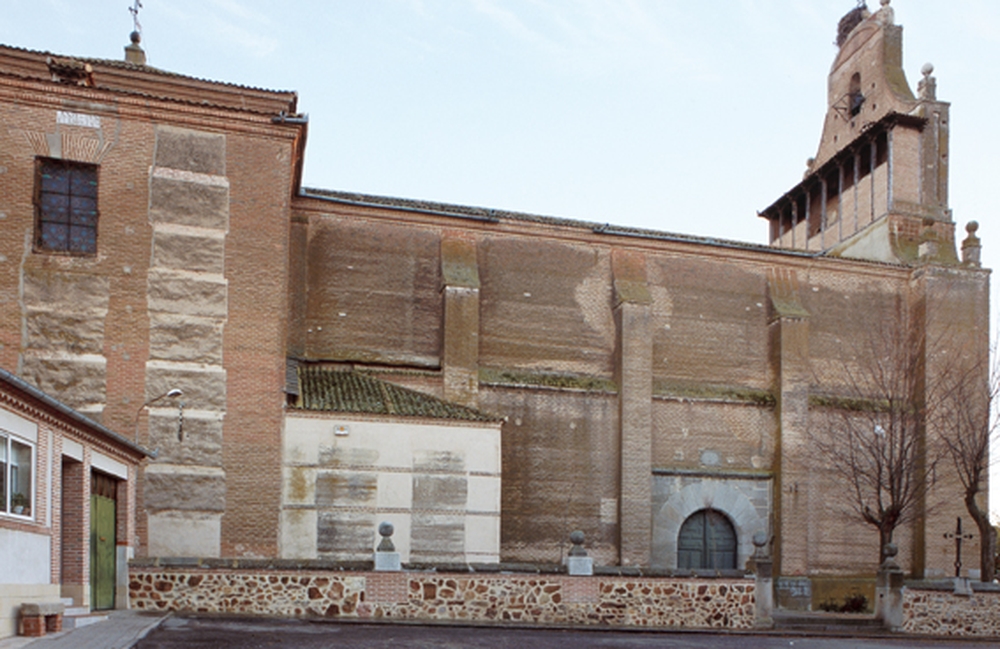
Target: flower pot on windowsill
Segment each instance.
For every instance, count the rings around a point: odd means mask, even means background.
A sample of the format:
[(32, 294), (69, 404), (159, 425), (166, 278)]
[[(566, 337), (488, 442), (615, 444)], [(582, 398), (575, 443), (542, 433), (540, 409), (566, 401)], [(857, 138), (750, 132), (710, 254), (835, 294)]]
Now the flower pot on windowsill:
[(11, 504), (14, 515), (30, 515), (30, 502), (26, 496), (19, 492), (14, 492), (11, 497)]

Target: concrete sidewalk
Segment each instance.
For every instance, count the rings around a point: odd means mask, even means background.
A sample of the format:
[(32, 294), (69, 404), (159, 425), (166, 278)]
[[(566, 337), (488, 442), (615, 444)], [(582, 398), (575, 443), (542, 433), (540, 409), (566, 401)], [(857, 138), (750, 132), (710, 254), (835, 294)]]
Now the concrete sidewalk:
[(34, 649), (128, 649), (163, 621), (169, 614), (140, 613), (132, 610), (117, 610), (109, 613), (107, 620), (82, 627), (38, 638), (31, 638), (19, 636), (0, 640), (0, 649), (20, 649), (25, 646)]

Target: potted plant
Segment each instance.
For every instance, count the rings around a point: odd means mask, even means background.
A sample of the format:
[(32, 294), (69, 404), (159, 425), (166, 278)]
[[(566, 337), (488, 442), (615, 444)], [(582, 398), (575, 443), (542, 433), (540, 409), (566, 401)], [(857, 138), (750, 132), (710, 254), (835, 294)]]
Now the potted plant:
[(11, 497), (11, 502), (13, 509), (13, 513), (27, 515), (30, 513), (30, 501), (22, 492), (14, 492)]

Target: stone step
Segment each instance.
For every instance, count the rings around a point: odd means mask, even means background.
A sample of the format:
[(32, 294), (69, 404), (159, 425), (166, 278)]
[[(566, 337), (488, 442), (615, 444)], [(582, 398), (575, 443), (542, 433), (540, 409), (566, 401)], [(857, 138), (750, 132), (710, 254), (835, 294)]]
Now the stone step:
[(789, 611), (776, 611), (773, 615), (775, 629), (790, 631), (811, 631), (829, 633), (843, 633), (847, 634), (856, 633), (870, 634), (875, 633), (889, 633), (884, 627), (881, 622), (870, 615), (863, 614)]
[(107, 613), (90, 613), (88, 609), (86, 614), (74, 615), (64, 615), (63, 622), (63, 629), (67, 630), (79, 628), (104, 621), (108, 619)]

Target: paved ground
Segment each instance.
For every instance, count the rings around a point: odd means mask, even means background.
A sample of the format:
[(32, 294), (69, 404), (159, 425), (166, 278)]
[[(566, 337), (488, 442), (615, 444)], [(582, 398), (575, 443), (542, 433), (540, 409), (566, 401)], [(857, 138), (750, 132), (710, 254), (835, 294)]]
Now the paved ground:
[(392, 625), (225, 618), (187, 618), (174, 616), (167, 619), (137, 643), (137, 649), (265, 649), (280, 648), (317, 649), (446, 648), (495, 649), (513, 647), (520, 649), (541, 649), (569, 647), (576, 649), (638, 649), (642, 648), (693, 649), (713, 648), (764, 649), (883, 649), (893, 647), (933, 647), (937, 649), (984, 647), (984, 643), (941, 640), (854, 638), (711, 634), (705, 633), (650, 633), (599, 631), (574, 631), (470, 627)]
[(70, 630), (36, 639), (18, 636), (0, 639), (0, 649), (21, 649), (26, 646), (32, 649), (127, 649), (134, 646), (137, 640), (147, 633), (164, 619), (165, 615), (152, 615), (129, 610), (117, 610), (109, 613), (108, 620), (80, 628)]

